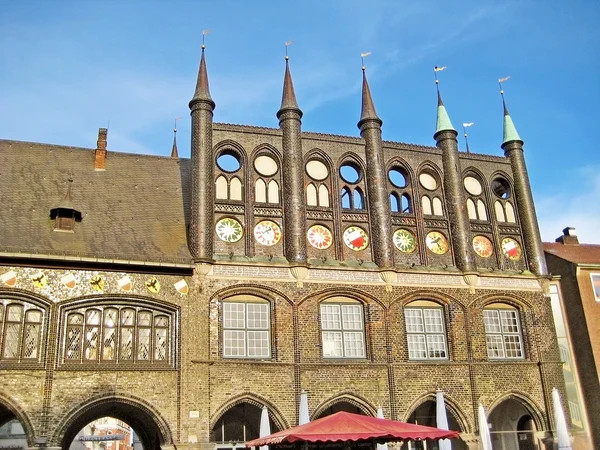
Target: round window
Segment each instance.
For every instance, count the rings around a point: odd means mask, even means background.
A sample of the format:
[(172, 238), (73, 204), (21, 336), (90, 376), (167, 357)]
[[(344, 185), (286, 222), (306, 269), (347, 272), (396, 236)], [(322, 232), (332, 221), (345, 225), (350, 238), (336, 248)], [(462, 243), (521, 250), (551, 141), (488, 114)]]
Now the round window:
[(436, 189), (438, 185), (436, 180), (430, 173), (424, 172), (419, 175), (419, 181), (422, 187), (428, 190), (434, 190)]
[(491, 188), (493, 192), (498, 198), (503, 199), (508, 199), (510, 196), (510, 187), (508, 183), (505, 179), (501, 178), (495, 178), (491, 184)]
[(360, 178), (360, 174), (359, 170), (357, 166), (353, 164), (345, 164), (340, 167), (340, 174), (343, 180), (350, 184), (354, 184), (358, 182)]
[(318, 160), (310, 160), (306, 165), (306, 171), (309, 176), (314, 180), (319, 181), (326, 179), (329, 175), (328, 170), (324, 163)]
[(258, 156), (254, 161), (254, 165), (255, 169), (260, 175), (268, 177), (273, 175), (277, 172), (278, 168), (277, 162), (272, 158), (268, 156)]
[(226, 172), (235, 172), (240, 169), (241, 165), (239, 157), (237, 154), (231, 151), (225, 150), (220, 153), (217, 157), (217, 164), (220, 169)]
[(390, 181), (394, 186), (399, 188), (403, 188), (407, 186), (407, 180), (406, 176), (403, 171), (398, 168), (393, 168), (388, 172), (388, 176)]
[(479, 196), (482, 192), (482, 188), (481, 184), (476, 178), (469, 176), (468, 176), (464, 178), (463, 183), (466, 190), (466, 191), (472, 195)]

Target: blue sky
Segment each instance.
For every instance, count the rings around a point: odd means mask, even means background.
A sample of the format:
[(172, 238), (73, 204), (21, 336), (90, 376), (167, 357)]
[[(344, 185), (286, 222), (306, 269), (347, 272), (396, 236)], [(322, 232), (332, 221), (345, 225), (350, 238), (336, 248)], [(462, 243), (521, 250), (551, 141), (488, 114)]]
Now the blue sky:
[(0, 17), (0, 138), (88, 147), (96, 146), (97, 129), (110, 123), (108, 150), (169, 155), (174, 117), (180, 117), (178, 139), (180, 154), (188, 158), (190, 125), (188, 103), (194, 91), (203, 29), (213, 30), (207, 37), (207, 60), (216, 121), (276, 127), (282, 87), (285, 41), (295, 40), (289, 48), (293, 78), (300, 107), (304, 110), (303, 130), (358, 136), (356, 125), (360, 112), (360, 52), (373, 52), (366, 60), (370, 85), (378, 114), (384, 120), (383, 137), (387, 140), (433, 145), (436, 105), (432, 67), (448, 66), (440, 75), (440, 84), (447, 109), (456, 128), (463, 122), (475, 122), (468, 132), (471, 151), (501, 156), (502, 108), (496, 79), (511, 75), (504, 87), (511, 115), (525, 144), (525, 152), (543, 239), (552, 242), (565, 226), (576, 226), (581, 242), (600, 243), (600, 161), (597, 146), (600, 64), (600, 2), (594, 0), (555, 1), (502, 0), (486, 1), (285, 1), (202, 1), (66, 0), (42, 1), (25, 0), (4, 4)]

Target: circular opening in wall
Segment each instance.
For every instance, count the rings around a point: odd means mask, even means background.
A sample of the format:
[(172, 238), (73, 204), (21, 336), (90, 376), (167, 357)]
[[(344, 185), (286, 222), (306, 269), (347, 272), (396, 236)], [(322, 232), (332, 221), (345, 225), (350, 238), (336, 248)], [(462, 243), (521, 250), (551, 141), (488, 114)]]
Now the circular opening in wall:
[(508, 183), (505, 179), (501, 178), (495, 178), (491, 184), (491, 188), (493, 192), (498, 198), (503, 199), (508, 199), (510, 196), (510, 187)]
[(403, 188), (407, 186), (407, 178), (404, 171), (399, 168), (393, 168), (389, 170), (388, 175), (390, 181), (394, 186), (399, 188)]
[(433, 175), (427, 172), (424, 172), (419, 175), (419, 181), (422, 187), (428, 190), (432, 191), (436, 189), (438, 185), (436, 180)]
[(340, 174), (343, 180), (350, 184), (354, 184), (358, 182), (360, 178), (360, 172), (358, 167), (355, 164), (347, 163), (340, 167)]
[(228, 150), (223, 150), (217, 157), (217, 164), (220, 169), (226, 172), (235, 172), (240, 169), (241, 165), (239, 157), (235, 152)]
[(254, 165), (255, 169), (260, 175), (265, 176), (272, 176), (277, 172), (278, 168), (277, 162), (272, 158), (268, 156), (263, 155), (258, 157), (254, 161)]
[(315, 179), (313, 180), (320, 181), (326, 179), (329, 174), (326, 165), (322, 162), (318, 160), (310, 160), (306, 165), (306, 171), (310, 178)]
[(466, 190), (466, 191), (472, 195), (476, 195), (477, 196), (481, 194), (482, 192), (482, 187), (480, 182), (475, 178), (471, 176), (468, 176), (464, 178), (463, 183)]

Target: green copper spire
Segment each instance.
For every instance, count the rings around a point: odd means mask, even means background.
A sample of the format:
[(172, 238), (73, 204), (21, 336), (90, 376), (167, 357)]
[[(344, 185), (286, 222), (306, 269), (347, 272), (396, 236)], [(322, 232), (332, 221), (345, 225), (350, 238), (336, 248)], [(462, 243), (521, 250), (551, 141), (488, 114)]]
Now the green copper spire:
[(503, 146), (509, 142), (514, 141), (522, 141), (516, 129), (508, 111), (502, 90), (501, 92), (503, 103), (504, 112), (503, 135)]
[(446, 131), (451, 130), (456, 131), (453, 126), (448, 115), (442, 100), (438, 85), (436, 79), (436, 84), (438, 100), (437, 117), (436, 134), (442, 131)]

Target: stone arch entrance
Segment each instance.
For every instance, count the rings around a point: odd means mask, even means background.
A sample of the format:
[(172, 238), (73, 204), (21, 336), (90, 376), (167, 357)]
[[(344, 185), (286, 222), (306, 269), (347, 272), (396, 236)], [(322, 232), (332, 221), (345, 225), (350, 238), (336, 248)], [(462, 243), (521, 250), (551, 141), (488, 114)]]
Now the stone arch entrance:
[(28, 446), (34, 446), (34, 431), (31, 423), (26, 415), (16, 406), (4, 396), (0, 395), (0, 427), (7, 424), (12, 421), (18, 421), (22, 428)]
[(489, 415), (488, 419), (493, 447), (505, 450), (537, 450), (538, 447), (535, 441), (535, 434), (537, 430), (535, 411), (527, 404), (519, 399), (511, 397), (503, 401), (494, 407)]
[(103, 417), (112, 417), (127, 423), (135, 432), (143, 446), (144, 450), (160, 450), (162, 445), (172, 445), (172, 437), (168, 425), (160, 415), (155, 412), (143, 400), (119, 397), (107, 397), (88, 402), (72, 411), (64, 420), (59, 423), (53, 437), (53, 443), (63, 449), (68, 450), (71, 443), (79, 431), (89, 423)]

